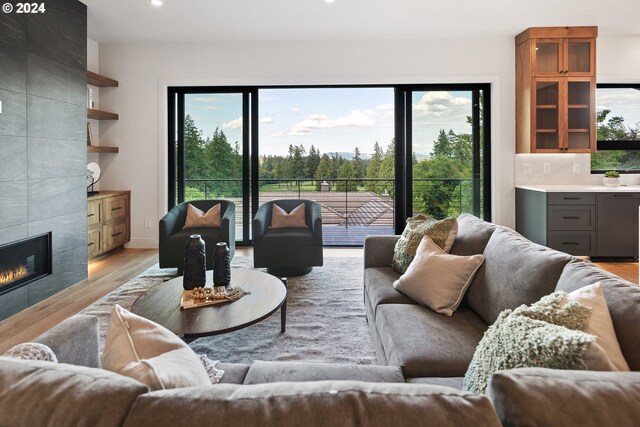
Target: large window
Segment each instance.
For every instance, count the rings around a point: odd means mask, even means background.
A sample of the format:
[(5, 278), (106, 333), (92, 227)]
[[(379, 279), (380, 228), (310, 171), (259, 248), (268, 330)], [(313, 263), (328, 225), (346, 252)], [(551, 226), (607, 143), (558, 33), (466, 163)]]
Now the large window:
[(593, 173), (601, 173), (608, 170), (617, 170), (621, 172), (636, 173), (640, 172), (640, 84), (598, 84), (596, 94), (597, 110), (596, 114), (597, 130), (597, 153), (592, 154), (591, 161), (591, 168)]
[(236, 235), (238, 244), (251, 243), (251, 220), (259, 205), (269, 200), (289, 198), (310, 199), (321, 203), (324, 245), (361, 246), (366, 236), (401, 233), (407, 217), (421, 211), (439, 219), (467, 212), (491, 220), (489, 170), (489, 84), (467, 85), (417, 85), (286, 87), (169, 87), (169, 207), (188, 200), (223, 198), (236, 202)]

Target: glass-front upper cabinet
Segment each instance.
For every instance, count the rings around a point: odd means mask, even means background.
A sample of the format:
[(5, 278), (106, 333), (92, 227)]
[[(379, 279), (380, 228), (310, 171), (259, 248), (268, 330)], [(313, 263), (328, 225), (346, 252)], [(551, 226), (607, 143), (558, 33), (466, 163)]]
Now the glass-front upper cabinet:
[(561, 74), (564, 69), (563, 50), (564, 39), (537, 39), (534, 44), (535, 52), (533, 56), (534, 63), (533, 66), (534, 74), (538, 76), (556, 76)]
[(537, 151), (546, 150), (551, 150), (556, 153), (561, 147), (560, 132), (560, 100), (561, 84), (559, 80), (545, 79), (546, 80), (538, 79), (535, 83), (534, 99), (533, 101), (535, 106), (534, 115), (534, 143)]
[(532, 44), (534, 51), (532, 57), (532, 66), (533, 75), (538, 77), (565, 76), (591, 76), (595, 75), (595, 39), (591, 38), (578, 38), (544, 39), (535, 39)]
[(567, 140), (565, 145), (566, 151), (577, 152), (590, 152), (595, 138), (593, 132), (595, 128), (595, 110), (594, 106), (595, 80), (591, 79), (569, 78), (566, 83), (567, 85)]
[(595, 75), (595, 39), (568, 39), (566, 42), (566, 57), (565, 74), (569, 76), (591, 76)]

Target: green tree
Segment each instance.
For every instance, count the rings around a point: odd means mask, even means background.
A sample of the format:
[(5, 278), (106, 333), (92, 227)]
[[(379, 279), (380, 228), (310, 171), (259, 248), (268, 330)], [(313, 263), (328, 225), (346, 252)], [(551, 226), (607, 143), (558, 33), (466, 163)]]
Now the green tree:
[[(374, 152), (371, 158), (368, 163), (366, 173), (366, 177), (369, 179), (380, 178), (380, 168), (382, 161), (383, 156), (383, 152), (378, 142), (375, 142), (374, 147)], [(365, 184), (365, 188), (367, 191), (378, 192), (379, 186), (377, 182), (373, 181), (367, 181)]]
[(355, 178), (355, 172), (352, 163), (347, 161), (348, 162), (344, 162), (340, 168), (338, 176), (339, 179), (336, 184), (336, 191), (354, 191), (356, 188), (356, 183), (348, 179)]
[(328, 155), (324, 154), (321, 158), (319, 163), (316, 169), (314, 176), (317, 179), (316, 184), (316, 191), (321, 191), (321, 184), (322, 180), (330, 177), (331, 170), (330, 169), (330, 160)]
[(390, 178), (386, 181), (380, 181), (377, 186), (380, 193), (384, 192), (386, 190), (389, 194), (393, 194), (394, 187), (393, 183), (395, 178), (395, 140), (392, 140), (388, 146), (381, 163), (379, 173), (379, 178)]
[(316, 171), (321, 160), (320, 152), (312, 144), (306, 159), (306, 171), (308, 175), (307, 178), (313, 178)]
[(355, 183), (359, 186), (363, 185), (361, 180), (364, 176), (366, 172), (364, 163), (361, 157), (361, 153), (358, 147), (355, 147), (354, 154), (352, 161), (354, 172), (354, 177), (359, 180)]
[[(604, 109), (596, 113), (597, 135), (597, 140), (602, 141), (629, 140), (636, 140), (640, 139), (640, 123), (636, 123), (633, 127), (626, 125), (622, 116), (616, 116), (608, 117), (612, 112), (608, 109)], [(634, 151), (616, 150), (601, 150), (591, 155), (591, 170), (618, 170), (630, 169), (637, 170), (640, 166), (640, 154)]]
[(289, 150), (289, 156), (285, 166), (285, 170), (287, 174), (287, 178), (294, 178), (298, 179), (307, 177), (306, 170), (305, 160), (304, 158), (306, 153), (305, 149), (302, 145), (298, 146), (290, 145)]

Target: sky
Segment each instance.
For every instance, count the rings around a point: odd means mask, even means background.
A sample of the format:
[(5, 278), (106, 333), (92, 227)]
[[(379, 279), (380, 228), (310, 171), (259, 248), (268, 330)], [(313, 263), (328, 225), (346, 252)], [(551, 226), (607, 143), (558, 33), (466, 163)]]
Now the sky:
[(604, 109), (612, 110), (608, 117), (619, 116), (623, 117), (627, 126), (634, 126), (640, 122), (640, 90), (629, 88), (599, 88), (597, 91), (596, 103), (598, 112)]
[[(297, 88), (293, 89), (260, 89), (259, 94), (259, 122), (260, 154), (287, 155), (289, 145), (304, 145), (307, 150), (313, 145), (323, 153), (353, 152), (356, 146), (363, 153), (371, 154), (376, 140), (385, 150), (394, 137), (393, 88)], [(415, 92), (413, 97), (414, 151), (422, 155), (428, 155), (440, 129), (452, 129), (456, 132), (470, 132), (470, 126), (466, 122), (466, 117), (471, 114), (471, 92), (427, 92)], [(242, 140), (242, 96), (238, 94), (192, 94), (185, 97), (185, 112), (190, 114), (205, 137), (212, 135), (216, 127), (221, 128), (232, 142)]]

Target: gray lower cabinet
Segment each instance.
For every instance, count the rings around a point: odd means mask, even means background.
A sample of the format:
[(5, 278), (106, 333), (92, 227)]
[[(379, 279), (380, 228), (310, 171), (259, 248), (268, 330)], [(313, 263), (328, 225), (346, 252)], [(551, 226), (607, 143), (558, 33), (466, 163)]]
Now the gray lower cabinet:
[(601, 257), (638, 257), (638, 247), (639, 231), (638, 220), (640, 201), (640, 194), (634, 193), (598, 193), (597, 198), (597, 209), (598, 215), (597, 219), (596, 254)]
[(638, 209), (640, 205), (640, 193), (577, 193), (543, 192), (516, 188), (516, 230), (524, 236), (537, 243), (577, 256), (638, 258)]

